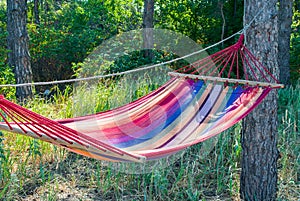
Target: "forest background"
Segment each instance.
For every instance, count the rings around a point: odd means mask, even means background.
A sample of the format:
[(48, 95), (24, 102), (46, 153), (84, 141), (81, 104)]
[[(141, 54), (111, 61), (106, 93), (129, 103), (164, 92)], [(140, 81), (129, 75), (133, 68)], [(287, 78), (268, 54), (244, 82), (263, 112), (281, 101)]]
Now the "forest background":
[[(34, 82), (68, 79), (74, 76), (80, 65), (91, 52), (104, 41), (118, 34), (128, 31), (142, 28), (143, 18), (143, 0), (119, 0), (105, 1), (95, 0), (83, 1), (43, 0), (36, 7), (34, 1), (28, 1), (28, 31), (30, 39), (29, 49), (31, 57), (31, 62)], [(211, 45), (242, 29), (243, 25), (243, 1), (238, 0), (220, 1), (200, 1), (196, 2), (187, 0), (181, 1), (161, 1), (159, 0), (155, 2), (154, 18), (154, 28), (167, 29), (178, 32), (187, 36), (204, 47)], [(8, 65), (7, 60), (7, 38), (6, 23), (7, 19), (5, 2), (0, 2), (0, 84), (14, 83), (15, 82), (12, 70)], [(300, 15), (299, 10), (300, 4), (295, 2), (291, 37), (290, 82), (295, 85), (300, 75), (299, 69), (300, 41), (299, 21)], [(127, 70), (151, 62), (155, 63), (170, 59), (177, 56), (158, 52), (150, 62), (140, 53), (134, 53), (123, 58), (111, 69), (105, 69), (110, 72)], [(6, 89), (0, 88), (1, 93), (13, 95), (10, 90), (3, 93)], [(46, 89), (38, 89), (38, 92)], [(218, 46), (219, 49), (223, 47)]]

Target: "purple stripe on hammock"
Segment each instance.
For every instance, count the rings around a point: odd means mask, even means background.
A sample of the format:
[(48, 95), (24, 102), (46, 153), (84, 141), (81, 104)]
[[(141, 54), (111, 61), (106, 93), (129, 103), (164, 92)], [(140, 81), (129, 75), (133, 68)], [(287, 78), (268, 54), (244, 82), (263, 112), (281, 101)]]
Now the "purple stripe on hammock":
[[(188, 127), (191, 122), (194, 121), (198, 122), (198, 127), (204, 119), (208, 116), (209, 112), (216, 102), (222, 90), (223, 86), (221, 85), (216, 85), (212, 90), (209, 95), (207, 99), (203, 103), (200, 107), (199, 112), (192, 118), (191, 119), (179, 132), (163, 144), (162, 146), (158, 147), (159, 148), (165, 147), (183, 132), (184, 132), (185, 128)], [(190, 133), (190, 134), (185, 137), (185, 139), (189, 136), (194, 133), (194, 132), (197, 128), (197, 126), (193, 128), (193, 129)], [(200, 120), (202, 121), (200, 123), (199, 119)], [(202, 97), (201, 95), (200, 99)], [(200, 115), (200, 118), (199, 117)]]

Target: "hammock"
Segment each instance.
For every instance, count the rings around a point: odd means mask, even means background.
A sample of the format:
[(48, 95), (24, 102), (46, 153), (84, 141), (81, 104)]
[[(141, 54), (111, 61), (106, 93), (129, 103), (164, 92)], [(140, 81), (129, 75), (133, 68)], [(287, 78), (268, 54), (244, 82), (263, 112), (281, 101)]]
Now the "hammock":
[[(273, 88), (278, 88), (282, 87), (272, 75), (251, 53), (243, 44), (243, 34), (235, 44), (208, 57), (169, 73), (171, 77), (169, 81), (153, 92), (135, 101), (121, 107), (101, 113), (62, 120), (51, 120), (7, 100), (1, 95), (0, 100), (0, 129), (33, 137), (65, 148), (73, 152), (96, 159), (118, 162), (141, 162), (163, 158), (214, 136), (234, 125), (255, 108)], [(240, 79), (241, 75), (245, 79)]]

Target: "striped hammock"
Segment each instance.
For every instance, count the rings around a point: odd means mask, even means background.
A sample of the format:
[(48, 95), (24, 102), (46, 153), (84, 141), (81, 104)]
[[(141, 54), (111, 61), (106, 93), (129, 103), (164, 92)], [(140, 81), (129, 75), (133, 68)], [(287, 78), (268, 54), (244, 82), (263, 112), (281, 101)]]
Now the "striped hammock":
[[(0, 100), (0, 129), (22, 134), (61, 146), (73, 152), (95, 159), (119, 162), (143, 162), (149, 160), (153, 160), (169, 156), (188, 147), (203, 141), (216, 135), (232, 126), (242, 119), (257, 106), (272, 89), (282, 87), (266, 68), (262, 66), (243, 44), (243, 34), (239, 41), (235, 44), (208, 57), (170, 73), (171, 79), (158, 89), (135, 101), (121, 107), (101, 113), (68, 119), (55, 121), (42, 116), (7, 100), (1, 95)], [(249, 82), (250, 76), (254, 80)], [(240, 79), (242, 75), (244, 79)]]

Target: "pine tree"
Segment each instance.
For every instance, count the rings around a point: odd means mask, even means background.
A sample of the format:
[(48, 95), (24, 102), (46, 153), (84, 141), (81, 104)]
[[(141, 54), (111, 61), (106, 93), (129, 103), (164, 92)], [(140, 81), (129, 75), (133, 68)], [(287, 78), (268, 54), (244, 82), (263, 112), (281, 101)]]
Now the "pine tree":
[[(247, 116), (243, 123), (243, 131), (241, 139), (242, 147), (242, 166), (240, 190), (242, 200), (251, 200), (265, 201), (276, 200), (277, 170), (277, 161), (279, 153), (276, 146), (277, 140), (277, 93), (274, 89), (258, 107)], [(257, 17), (254, 23), (251, 25), (246, 34), (246, 42), (247, 46), (269, 71), (278, 78), (279, 77), (278, 56), (278, 21), (276, 4), (278, 0), (271, 0), (267, 1), (261, 0), (246, 0), (245, 23), (249, 23), (262, 8), (263, 10)]]
[[(8, 47), (9, 52), (8, 55), (8, 62), (10, 66), (14, 71), (17, 85), (18, 84), (32, 82), (32, 74), (28, 44), (29, 39), (26, 26), (27, 18), (27, 1), (23, 0), (22, 1), (14, 0), (7, 0), (7, 15)], [(32, 96), (32, 90), (31, 86), (24, 86), (20, 87), (17, 87), (16, 92), (16, 97), (21, 103)]]

